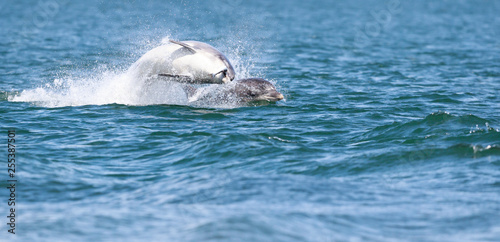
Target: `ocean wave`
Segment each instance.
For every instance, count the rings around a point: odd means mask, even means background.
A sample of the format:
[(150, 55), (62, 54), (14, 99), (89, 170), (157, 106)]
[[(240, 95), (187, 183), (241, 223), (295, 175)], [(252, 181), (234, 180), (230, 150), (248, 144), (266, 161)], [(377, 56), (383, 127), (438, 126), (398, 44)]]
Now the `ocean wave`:
[(490, 137), (486, 140), (493, 141), (498, 140), (499, 129), (490, 126), (491, 121), (471, 114), (458, 116), (445, 112), (440, 111), (430, 114), (422, 119), (414, 120), (406, 122), (395, 122), (374, 128), (356, 138), (360, 142), (370, 140), (374, 140), (393, 141), (398, 140), (402, 142), (413, 143), (414, 139), (422, 140), (427, 139), (435, 140), (437, 138), (461, 138), (474, 137), (473, 134), (484, 134), (485, 138)]

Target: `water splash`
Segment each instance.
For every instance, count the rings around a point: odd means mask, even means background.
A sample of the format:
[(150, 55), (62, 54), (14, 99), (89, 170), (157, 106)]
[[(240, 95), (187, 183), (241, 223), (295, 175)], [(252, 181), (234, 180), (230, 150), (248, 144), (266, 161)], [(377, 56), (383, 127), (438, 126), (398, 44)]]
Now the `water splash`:
[(121, 104), (130, 105), (174, 104), (183, 104), (187, 102), (186, 96), (179, 84), (173, 83), (160, 83), (148, 84), (142, 79), (136, 79), (132, 73), (128, 72), (121, 73), (110, 70), (106, 70), (102, 72), (97, 72), (90, 74), (88, 78), (67, 77), (67, 78), (56, 79), (52, 82), (40, 87), (33, 89), (24, 90), (18, 95), (9, 97), (9, 101), (18, 102), (30, 102), (40, 106), (49, 107), (78, 106), (89, 105)]
[[(225, 88), (223, 85), (207, 85), (199, 86), (196, 95), (188, 99), (188, 96), (185, 90), (187, 84), (180, 83), (161, 80), (151, 80), (146, 77), (141, 76), (137, 71), (132, 69), (126, 70), (114, 67), (105, 67), (87, 71), (83, 76), (69, 76), (55, 79), (51, 82), (37, 88), (24, 90), (17, 94), (9, 95), (8, 100), (14, 102), (28, 102), (45, 107), (56, 107), (73, 106), (119, 104), (138, 106), (163, 104), (170, 105), (184, 105), (200, 107), (231, 108), (242, 106), (242, 104), (235, 99), (221, 100), (211, 99), (204, 101), (200, 101), (206, 93), (220, 91)], [(236, 70), (237, 74), (236, 79), (238, 79), (250, 77), (250, 71), (253, 67), (250, 61), (237, 55), (239, 50), (227, 52), (229, 58)], [(161, 40), (161, 44), (167, 44), (170, 37), (166, 37)], [(151, 47), (149, 43), (147, 47)]]

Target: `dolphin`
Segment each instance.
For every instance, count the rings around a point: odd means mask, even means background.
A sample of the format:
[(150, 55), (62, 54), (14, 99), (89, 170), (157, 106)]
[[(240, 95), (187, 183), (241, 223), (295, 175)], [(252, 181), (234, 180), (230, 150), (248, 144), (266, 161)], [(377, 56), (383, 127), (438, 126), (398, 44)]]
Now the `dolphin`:
[(218, 86), (220, 85), (214, 85), (207, 87), (199, 88), (189, 85), (184, 86), (184, 91), (186, 92), (189, 102), (194, 103), (206, 103), (204, 104), (233, 102), (238, 103), (247, 103), (255, 101), (259, 101), (276, 102), (285, 98), (282, 94), (278, 92), (273, 84), (261, 78), (248, 78), (234, 81), (226, 85)]
[(159, 46), (149, 51), (145, 54), (130, 67), (129, 71), (142, 77), (151, 78), (166, 78), (169, 80), (197, 84), (222, 84), (231, 82), (235, 77), (235, 72), (233, 67), (227, 58), (220, 52), (209, 44), (196, 41), (179, 41), (169, 40), (170, 44)]

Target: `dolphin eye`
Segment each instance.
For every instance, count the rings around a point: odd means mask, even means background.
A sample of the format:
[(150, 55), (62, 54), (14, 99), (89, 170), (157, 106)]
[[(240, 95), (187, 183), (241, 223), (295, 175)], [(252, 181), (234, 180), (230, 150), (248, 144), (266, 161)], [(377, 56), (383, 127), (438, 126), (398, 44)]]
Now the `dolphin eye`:
[(252, 97), (255, 97), (256, 95), (254, 92), (250, 91), (248, 91), (247, 94), (248, 95)]

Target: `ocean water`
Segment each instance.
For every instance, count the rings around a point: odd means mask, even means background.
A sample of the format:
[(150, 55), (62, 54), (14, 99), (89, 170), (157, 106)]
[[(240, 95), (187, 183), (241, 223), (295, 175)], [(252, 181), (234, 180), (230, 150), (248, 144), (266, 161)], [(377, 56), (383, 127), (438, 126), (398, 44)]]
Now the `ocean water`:
[[(1, 187), (9, 187), (6, 155), (8, 129), (16, 129), (16, 235), (8, 233), (9, 189), (0, 189), (0, 241), (500, 241), (500, 2), (488, 0), (466, 1), (364, 1), (240, 1), (79, 1), (57, 0), (19, 1), (8, 0), (0, 2), (0, 125), (2, 137)], [(175, 85), (159, 84), (145, 93), (125, 71), (140, 56), (169, 39), (203, 41), (221, 50), (235, 66), (237, 78), (260, 77), (272, 81), (285, 96), (283, 102), (258, 104), (191, 105)]]

